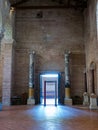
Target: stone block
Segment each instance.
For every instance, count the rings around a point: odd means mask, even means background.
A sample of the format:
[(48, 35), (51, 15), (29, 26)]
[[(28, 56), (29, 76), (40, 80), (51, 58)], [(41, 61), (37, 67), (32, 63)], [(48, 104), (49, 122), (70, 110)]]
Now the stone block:
[(34, 98), (30, 98), (27, 100), (27, 104), (30, 105), (35, 105), (35, 99)]
[(67, 105), (72, 105), (72, 99), (69, 99), (65, 98), (64, 100), (64, 104)]
[(98, 109), (97, 102), (97, 96), (93, 93), (91, 93), (90, 98), (90, 104), (89, 108), (92, 109)]
[(89, 96), (87, 92), (84, 92), (83, 95), (83, 104), (84, 106), (88, 106), (89, 104)]

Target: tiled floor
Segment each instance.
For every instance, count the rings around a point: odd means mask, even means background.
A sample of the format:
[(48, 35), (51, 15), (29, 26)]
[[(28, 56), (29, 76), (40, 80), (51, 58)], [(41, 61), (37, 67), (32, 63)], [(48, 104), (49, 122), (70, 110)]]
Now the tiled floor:
[(83, 107), (76, 107), (60, 106), (54, 107), (56, 106), (46, 106), (46, 107), (38, 105), (39, 106), (30, 106), (26, 105), (28, 106), (19, 106), (3, 107), (3, 109), (4, 110), (0, 111), (0, 130), (98, 130), (98, 110), (93, 110), (93, 111)]

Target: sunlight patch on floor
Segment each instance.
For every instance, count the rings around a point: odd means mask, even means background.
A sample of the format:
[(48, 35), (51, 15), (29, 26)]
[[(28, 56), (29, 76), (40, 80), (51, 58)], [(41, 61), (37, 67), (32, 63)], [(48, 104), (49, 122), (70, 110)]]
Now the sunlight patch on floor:
[[(55, 99), (46, 99), (46, 105), (55, 105)], [(44, 99), (42, 99), (42, 103), (40, 104), (44, 105)], [(58, 98), (57, 100), (57, 105), (58, 103)]]

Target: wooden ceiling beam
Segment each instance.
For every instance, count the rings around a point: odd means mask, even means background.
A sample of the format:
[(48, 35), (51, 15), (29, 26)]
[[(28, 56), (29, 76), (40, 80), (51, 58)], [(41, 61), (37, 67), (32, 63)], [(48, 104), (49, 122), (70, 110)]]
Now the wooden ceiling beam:
[[(65, 3), (64, 3), (61, 2), (65, 2), (63, 0), (59, 0), (59, 2), (63, 3), (62, 4), (61, 4), (57, 6), (58, 5), (54, 6), (32, 6), (34, 5), (28, 6), (24, 5), (24, 6), (20, 4), (22, 4), (30, 0), (22, 0), (16, 3), (11, 5), (11, 6), (16, 8), (17, 9), (22, 9), (20, 10), (25, 9), (55, 9), (59, 8), (57, 9), (61, 8), (59, 9), (64, 8), (72, 8), (79, 9), (80, 8), (84, 10), (84, 8), (88, 7), (87, 6), (87, 2), (88, 0), (66, 0)], [(76, 4), (72, 4), (72, 1), (75, 3)]]
[[(63, 6), (24, 6), (18, 7), (20, 6), (16, 7), (16, 9), (21, 10), (36, 9), (62, 9), (67, 8), (69, 7), (65, 5)], [(70, 8), (74, 8), (74, 6), (70, 6)]]
[(15, 8), (17, 9), (21, 9), (19, 10), (26, 9), (54, 9), (58, 8), (56, 9), (61, 8), (66, 8), (66, 6), (23, 6)]
[(21, 1), (14, 3), (16, 4), (11, 4), (12, 7), (17, 7), (17, 6), (22, 4), (28, 1), (29, 0), (21, 0)]

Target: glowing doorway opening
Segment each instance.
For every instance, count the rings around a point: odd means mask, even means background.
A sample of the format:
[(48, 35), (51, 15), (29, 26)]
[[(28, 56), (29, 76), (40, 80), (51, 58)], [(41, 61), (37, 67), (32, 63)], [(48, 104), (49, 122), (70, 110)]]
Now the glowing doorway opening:
[(41, 92), (40, 90), (41, 94), (40, 93), (41, 97), (40, 95), (41, 104), (46, 105), (57, 105), (58, 103), (58, 74), (42, 74), (41, 77), (41, 83), (40, 81), (41, 85)]

